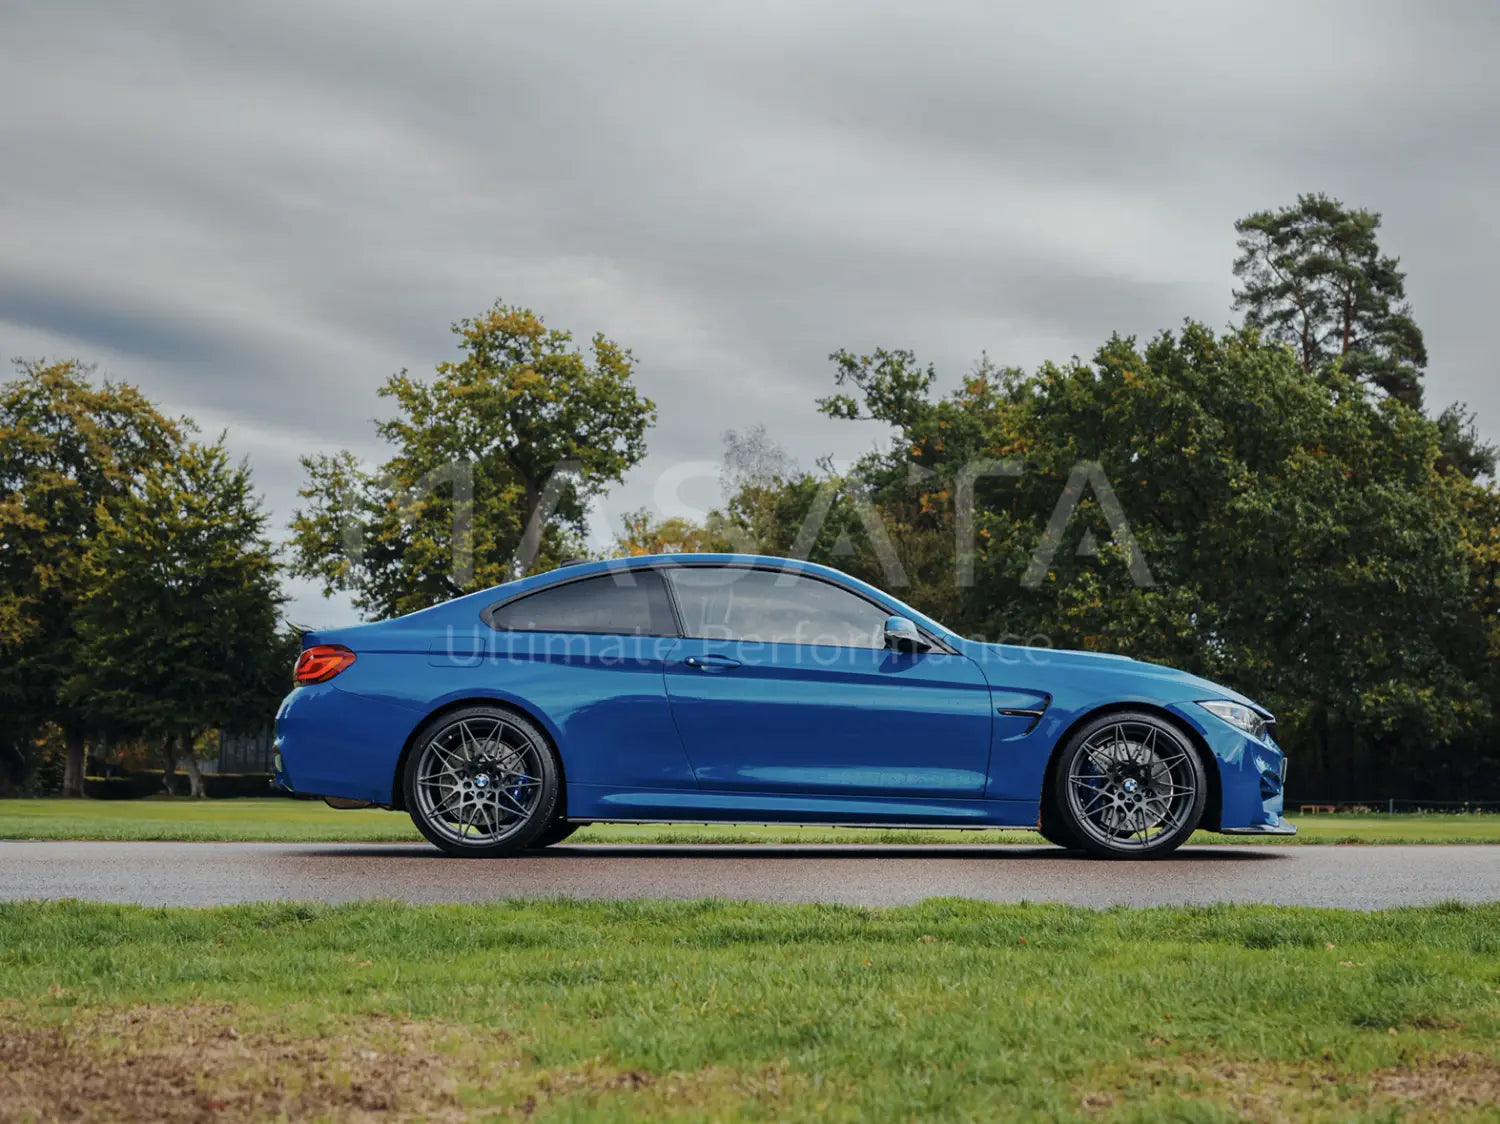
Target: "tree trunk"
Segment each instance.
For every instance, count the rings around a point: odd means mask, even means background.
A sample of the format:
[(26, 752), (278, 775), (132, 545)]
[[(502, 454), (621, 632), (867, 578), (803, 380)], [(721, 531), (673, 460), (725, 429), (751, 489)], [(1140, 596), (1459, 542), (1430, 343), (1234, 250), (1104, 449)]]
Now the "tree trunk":
[(181, 736), (180, 746), (183, 762), (189, 777), (190, 787), (190, 795), (194, 798), (203, 798), (205, 794), (203, 782), (192, 735), (184, 732)]
[(1362, 732), (1358, 731), (1341, 716), (1342, 759), (1346, 762), (1345, 773), (1348, 778), (1345, 792), (1339, 799), (1354, 802), (1363, 801), (1370, 797), (1373, 780), (1374, 756), (1371, 744)]
[(69, 726), (65, 731), (66, 754), (63, 787), (63, 796), (80, 797), (84, 796), (84, 782), (86, 751), (86, 743), (83, 730)]
[(173, 787), (172, 783), (176, 772), (176, 757), (174, 752), (172, 735), (164, 735), (162, 745), (163, 767), (163, 785), (165, 792), (169, 795), (173, 794)]
[(0, 788), (6, 797), (18, 792), (26, 792), (30, 778), (30, 760), (17, 743), (0, 740)]
[(513, 580), (524, 577), (539, 555), (545, 531), (545, 522), (539, 511), (541, 488), (530, 474), (523, 474), (525, 493), (525, 522), (511, 567)]

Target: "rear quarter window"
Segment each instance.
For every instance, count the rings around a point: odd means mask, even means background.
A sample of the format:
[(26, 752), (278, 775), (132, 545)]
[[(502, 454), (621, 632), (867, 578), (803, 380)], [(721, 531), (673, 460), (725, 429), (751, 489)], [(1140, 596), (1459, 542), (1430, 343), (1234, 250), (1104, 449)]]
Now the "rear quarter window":
[(556, 584), (490, 608), (485, 617), (490, 626), (501, 631), (574, 633), (634, 636), (676, 636), (676, 625), (662, 580), (655, 571), (620, 571)]

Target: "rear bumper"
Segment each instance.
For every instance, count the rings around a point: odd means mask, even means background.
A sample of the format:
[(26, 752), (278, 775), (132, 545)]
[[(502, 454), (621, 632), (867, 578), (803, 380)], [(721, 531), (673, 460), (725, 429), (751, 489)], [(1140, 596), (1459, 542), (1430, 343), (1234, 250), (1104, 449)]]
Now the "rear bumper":
[(389, 806), (396, 798), (394, 787), (397, 767), (406, 739), (420, 716), (385, 699), (342, 691), (331, 683), (298, 687), (282, 703), (275, 725), (275, 786), (297, 794), (355, 800)]

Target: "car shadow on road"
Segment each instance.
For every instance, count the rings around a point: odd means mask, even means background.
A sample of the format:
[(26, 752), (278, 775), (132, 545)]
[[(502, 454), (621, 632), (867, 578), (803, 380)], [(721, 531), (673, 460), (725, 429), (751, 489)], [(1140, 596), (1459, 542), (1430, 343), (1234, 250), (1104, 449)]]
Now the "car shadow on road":
[[(1187, 847), (1161, 859), (1094, 861), (1082, 852), (1047, 846), (966, 844), (895, 845), (878, 844), (621, 844), (564, 844), (491, 861), (561, 861), (593, 858), (615, 860), (762, 860), (813, 859), (827, 861), (884, 859), (942, 861), (987, 859), (1032, 862), (1075, 862), (1104, 867), (1115, 862), (1148, 862), (1154, 864), (1250, 863), (1288, 859), (1285, 847), (1253, 847), (1209, 846)], [(433, 847), (416, 844), (395, 846), (354, 844), (319, 850), (302, 851), (303, 855), (349, 858), (445, 859), (450, 857)]]

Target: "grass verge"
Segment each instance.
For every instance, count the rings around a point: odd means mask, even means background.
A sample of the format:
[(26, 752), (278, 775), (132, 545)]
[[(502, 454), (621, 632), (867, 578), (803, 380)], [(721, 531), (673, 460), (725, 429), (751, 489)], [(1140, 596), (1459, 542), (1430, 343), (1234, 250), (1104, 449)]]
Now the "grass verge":
[[(375, 810), (333, 810), (319, 801), (247, 798), (199, 801), (183, 798), (161, 797), (133, 801), (0, 799), (0, 839), (143, 840), (319, 842), (417, 842), (421, 839), (405, 815)], [(1040, 843), (1036, 833), (1021, 831), (928, 831), (721, 825), (601, 825), (584, 828), (572, 838), (579, 843)], [(1500, 814), (1428, 815), (1319, 815), (1296, 818), (1300, 833), (1294, 837), (1228, 837), (1198, 832), (1192, 843), (1500, 843)]]
[(1373, 914), (1253, 906), (1110, 911), (939, 900), (894, 910), (708, 902), (648, 903), (517, 902), (489, 906), (281, 905), (181, 911), (62, 902), (0, 905), (0, 1118), (192, 1119), (204, 1116), (461, 1119), (491, 1113), (549, 1119), (1027, 1119), (1127, 1121), (1497, 1119), (1500, 1064), (1500, 905), (1405, 909)]

